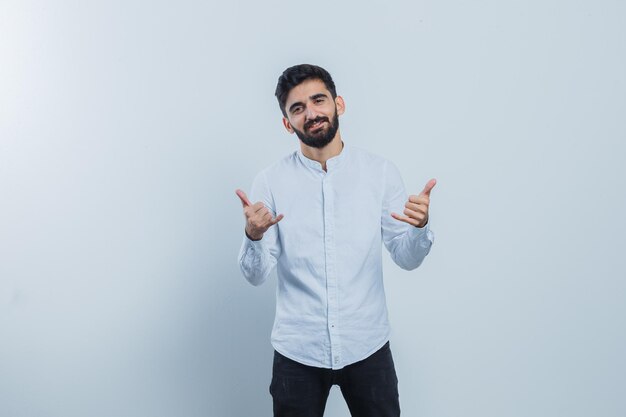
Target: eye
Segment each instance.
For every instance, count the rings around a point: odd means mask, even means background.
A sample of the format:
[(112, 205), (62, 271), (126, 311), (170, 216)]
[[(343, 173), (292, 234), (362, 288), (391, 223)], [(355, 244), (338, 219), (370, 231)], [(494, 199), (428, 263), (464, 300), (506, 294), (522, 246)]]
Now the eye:
[(317, 98), (316, 100), (315, 98), (315, 103), (319, 103), (318, 104), (324, 101), (324, 99), (322, 98)]
[(302, 107), (296, 107), (296, 108), (292, 110), (293, 115), (294, 114), (298, 114), (300, 111), (301, 113)]

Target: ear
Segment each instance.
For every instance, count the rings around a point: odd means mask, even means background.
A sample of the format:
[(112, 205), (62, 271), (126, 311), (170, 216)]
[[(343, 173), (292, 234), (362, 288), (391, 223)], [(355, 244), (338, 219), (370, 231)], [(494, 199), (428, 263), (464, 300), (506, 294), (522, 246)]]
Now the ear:
[(294, 132), (294, 130), (291, 125), (289, 121), (286, 117), (283, 117), (282, 121), (284, 126), (288, 132), (293, 134)]
[(337, 109), (337, 113), (338, 115), (342, 115), (345, 111), (345, 103), (342, 97), (341, 96), (337, 96), (335, 99), (335, 101)]

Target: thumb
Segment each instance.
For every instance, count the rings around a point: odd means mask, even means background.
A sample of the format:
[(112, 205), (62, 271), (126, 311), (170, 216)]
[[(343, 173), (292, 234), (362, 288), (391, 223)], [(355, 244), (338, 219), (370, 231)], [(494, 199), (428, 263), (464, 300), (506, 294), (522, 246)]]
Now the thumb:
[(249, 200), (244, 191), (237, 189), (236, 192), (236, 194), (240, 199), (244, 208), (252, 205)]
[(428, 196), (430, 196), (431, 190), (433, 189), (437, 182), (434, 178), (428, 181), (428, 182), (420, 194)]

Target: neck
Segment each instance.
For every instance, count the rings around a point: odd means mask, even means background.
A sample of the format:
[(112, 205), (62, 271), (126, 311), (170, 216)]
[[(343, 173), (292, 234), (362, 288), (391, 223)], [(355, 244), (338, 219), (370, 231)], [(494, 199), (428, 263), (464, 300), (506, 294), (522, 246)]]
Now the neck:
[(339, 131), (337, 133), (333, 139), (329, 144), (322, 148), (317, 148), (308, 146), (301, 142), (300, 142), (302, 154), (309, 159), (314, 160), (320, 163), (324, 171), (327, 171), (327, 167), (326, 164), (327, 160), (331, 158), (340, 154), (343, 148), (343, 143)]

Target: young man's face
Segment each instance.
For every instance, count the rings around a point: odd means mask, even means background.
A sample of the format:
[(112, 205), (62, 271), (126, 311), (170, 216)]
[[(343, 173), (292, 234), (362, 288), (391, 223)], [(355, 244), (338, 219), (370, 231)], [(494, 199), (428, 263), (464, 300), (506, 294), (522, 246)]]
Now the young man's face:
[(306, 145), (317, 148), (322, 148), (333, 140), (339, 127), (338, 118), (346, 109), (342, 98), (338, 96), (333, 100), (323, 81), (316, 79), (309, 79), (296, 86), (289, 92), (285, 106), (287, 117), (283, 117), (283, 122), (287, 130), (291, 133), (295, 132), (301, 141)]

